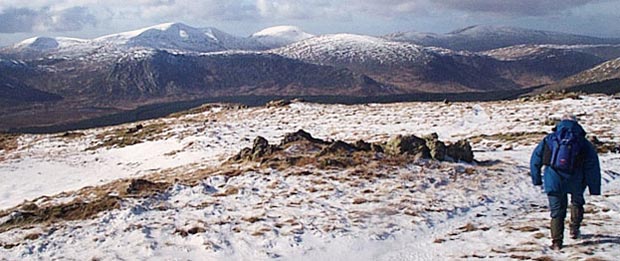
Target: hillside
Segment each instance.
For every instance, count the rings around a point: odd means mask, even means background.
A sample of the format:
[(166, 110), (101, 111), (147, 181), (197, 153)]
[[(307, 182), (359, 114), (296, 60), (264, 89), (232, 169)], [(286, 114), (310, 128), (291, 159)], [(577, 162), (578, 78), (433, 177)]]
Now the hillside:
[[(115, 53), (93, 53), (85, 59), (47, 59), (30, 61), (24, 65), (31, 73), (10, 75), (26, 86), (37, 86), (38, 90), (62, 97), (62, 101), (46, 104), (46, 109), (28, 118), (22, 117), (24, 111), (31, 111), (32, 103), (22, 102), (15, 106), (0, 105), (0, 126), (20, 127), (62, 123), (110, 114), (148, 104), (189, 100), (210, 97), (256, 95), (338, 95), (355, 96), (386, 95), (394, 92), (364, 75), (345, 69), (311, 64), (271, 54), (240, 52), (213, 53), (205, 55), (179, 54), (147, 49), (133, 49), (129, 52)], [(10, 89), (6, 97), (14, 97), (16, 90)]]
[(277, 54), (311, 63), (328, 65), (347, 68), (365, 74), (378, 81), (394, 85), (400, 88), (405, 92), (445, 92), (488, 91), (519, 88), (516, 84), (497, 75), (491, 70), (484, 70), (493, 67), (494, 60), (468, 53), (459, 53), (444, 49), (430, 48), (405, 43), (393, 42), (378, 38), (369, 36), (345, 34), (338, 34), (315, 37), (271, 51)]
[[(482, 52), (459, 51), (458, 46), (451, 49), (412, 43), (397, 37), (382, 38), (364, 35), (338, 34), (315, 36), (295, 26), (278, 26), (265, 29), (248, 37), (238, 37), (211, 27), (199, 28), (180, 23), (165, 23), (140, 29), (89, 39), (79, 39), (63, 37), (34, 37), (0, 50), (0, 131), (30, 127), (58, 126), (113, 117), (133, 119), (147, 119), (141, 116), (124, 116), (144, 106), (154, 106), (179, 102), (190, 103), (205, 99), (246, 100), (255, 96), (292, 98), (296, 96), (319, 97), (325, 102), (347, 99), (364, 102), (363, 96), (372, 101), (410, 101), (442, 95), (447, 99), (471, 100), (477, 97), (511, 97), (543, 85), (550, 85), (619, 56), (620, 50), (614, 39), (604, 39), (514, 28), (477, 26), (442, 35), (413, 33), (417, 38), (462, 41), (479, 46), (515, 43), (520, 39), (543, 44), (514, 45)], [(613, 80), (603, 80), (606, 85), (614, 84)], [(602, 87), (605, 92), (611, 92), (609, 87)]]
[(413, 32), (404, 32), (389, 34), (383, 38), (395, 41), (409, 42), (425, 46), (434, 46), (456, 50), (483, 51), (516, 45), (533, 44), (546, 44), (569, 45), (592, 44), (620, 44), (620, 39), (608, 38), (601, 38), (556, 32), (526, 29), (522, 28), (501, 26), (477, 25), (456, 30), (452, 32), (444, 34), (440, 34)]
[[(344, 105), (325, 105), (299, 102), (251, 108), (220, 104), (206, 105), (187, 112), (149, 121), (82, 131), (44, 135), (2, 135), (0, 142), (0, 256), (10, 259), (121, 259), (304, 260), (344, 259), (368, 260), (491, 259), (591, 259), (610, 260), (619, 255), (617, 233), (620, 197), (618, 187), (620, 181), (618, 112), (619, 100), (606, 96), (583, 96), (578, 99), (509, 101), (480, 103), (415, 103)], [(536, 144), (552, 127), (549, 123), (566, 113), (577, 115), (591, 138), (596, 137), (602, 169), (604, 197), (587, 196), (582, 240), (566, 240), (566, 248), (560, 251), (549, 250), (547, 199), (527, 176), (530, 154)], [(448, 149), (466, 138), (473, 149), (474, 162), (439, 160), (443, 141)], [(416, 147), (405, 145), (419, 140), (410, 135), (424, 138), (430, 153), (414, 153)]]
[(525, 86), (533, 86), (550, 84), (589, 69), (606, 61), (606, 58), (594, 54), (599, 48), (592, 46), (567, 46), (545, 45), (517, 45), (503, 48), (495, 49), (479, 53), (501, 61), (498, 67), (501, 75)]
[(566, 78), (556, 83), (550, 85), (538, 91), (538, 92), (549, 91), (557, 91), (561, 90), (572, 91), (581, 91), (591, 93), (606, 93), (611, 94), (620, 92), (620, 58), (600, 64), (595, 67)]

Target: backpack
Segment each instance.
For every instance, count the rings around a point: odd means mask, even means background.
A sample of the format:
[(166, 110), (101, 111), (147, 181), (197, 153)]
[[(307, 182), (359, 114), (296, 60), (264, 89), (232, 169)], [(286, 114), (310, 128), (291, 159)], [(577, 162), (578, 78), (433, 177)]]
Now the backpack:
[(564, 172), (572, 174), (574, 169), (578, 168), (581, 164), (582, 160), (582, 153), (583, 145), (582, 141), (583, 137), (574, 133), (569, 129), (561, 129), (549, 135), (545, 141), (546, 145), (543, 154), (543, 164)]

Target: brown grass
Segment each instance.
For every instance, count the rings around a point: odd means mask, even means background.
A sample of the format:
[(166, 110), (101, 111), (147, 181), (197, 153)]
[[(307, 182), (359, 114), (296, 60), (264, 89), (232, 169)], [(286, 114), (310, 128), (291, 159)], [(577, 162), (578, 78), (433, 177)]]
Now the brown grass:
[(166, 139), (161, 134), (165, 132), (168, 128), (168, 125), (164, 123), (155, 123), (144, 126), (140, 124), (130, 128), (119, 128), (104, 132), (96, 136), (98, 141), (85, 150), (95, 150), (101, 148), (120, 148), (137, 144), (147, 141), (151, 141), (159, 139)]
[(368, 202), (368, 200), (364, 198), (357, 198), (353, 200), (352, 204), (363, 204)]
[(228, 187), (224, 192), (215, 194), (212, 196), (217, 197), (224, 197), (238, 194), (240, 190), (236, 187)]
[(485, 139), (490, 140), (494, 140), (506, 142), (513, 142), (534, 141), (538, 141), (542, 139), (548, 133), (544, 132), (514, 132), (510, 133), (501, 133), (490, 135), (485, 134), (474, 136), (467, 138), (471, 143), (478, 143)]
[(78, 199), (68, 203), (58, 205), (39, 208), (39, 207), (31, 211), (20, 211), (12, 218), (6, 222), (0, 225), (0, 232), (4, 232), (16, 228), (35, 224), (46, 223), (48, 224), (63, 221), (82, 220), (92, 218), (101, 212), (120, 208), (120, 198), (113, 196), (107, 196), (89, 202), (85, 202)]
[(251, 224), (261, 221), (265, 220), (264, 219), (260, 217), (254, 216), (250, 217), (245, 217), (241, 219), (244, 221), (249, 223), (253, 223)]
[(132, 179), (122, 195), (129, 197), (146, 197), (154, 194), (161, 193), (167, 190), (172, 184), (164, 182), (152, 182), (148, 180), (144, 179)]
[(471, 232), (479, 230), (476, 226), (471, 223), (469, 223), (464, 226), (459, 228), (461, 230), (464, 232)]
[(0, 151), (5, 150), (3, 151), (8, 152), (14, 150), (18, 148), (18, 143), (17, 141), (19, 137), (19, 135), (15, 134), (6, 134), (0, 133)]
[(511, 227), (512, 230), (523, 232), (535, 232), (540, 230), (540, 229), (535, 227), (529, 226), (524, 226), (522, 227)]

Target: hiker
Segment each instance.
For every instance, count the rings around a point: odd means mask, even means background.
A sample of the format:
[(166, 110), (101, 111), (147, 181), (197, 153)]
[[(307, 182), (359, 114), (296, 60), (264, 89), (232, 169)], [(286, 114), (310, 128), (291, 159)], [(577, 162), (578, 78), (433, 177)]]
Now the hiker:
[[(584, 212), (584, 192), (587, 186), (591, 195), (601, 195), (601, 178), (599, 160), (595, 148), (585, 137), (586, 133), (577, 121), (576, 116), (564, 116), (554, 129), (553, 133), (547, 135), (538, 145), (533, 152), (530, 161), (531, 178), (534, 185), (543, 185), (544, 190), (548, 197), (549, 207), (551, 214), (551, 227), (552, 249), (557, 250), (561, 249), (563, 245), (564, 222), (567, 212), (567, 194), (571, 194), (570, 219), (569, 232), (572, 239), (577, 239), (580, 235), (580, 227)], [(544, 176), (541, 177), (541, 168), (544, 164)]]

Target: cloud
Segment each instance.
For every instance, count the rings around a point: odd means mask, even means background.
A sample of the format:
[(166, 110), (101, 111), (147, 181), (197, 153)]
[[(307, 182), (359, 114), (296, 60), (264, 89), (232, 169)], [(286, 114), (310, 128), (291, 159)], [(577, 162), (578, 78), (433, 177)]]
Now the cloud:
[(0, 24), (0, 33), (7, 33), (30, 32), (34, 29), (35, 21), (38, 17), (38, 13), (34, 11), (29, 9), (23, 8), (17, 8), (15, 9), (7, 9), (1, 12), (0, 13), (0, 21), (3, 21)]
[(55, 11), (48, 8), (37, 9), (21, 8), (7, 8), (0, 12), (0, 33), (42, 32), (52, 32), (75, 31), (81, 30), (86, 24), (95, 25), (96, 21), (95, 17), (89, 13), (88, 9), (83, 7), (73, 7)]
[(268, 19), (272, 18), (279, 19), (304, 19), (327, 18), (329, 19), (341, 16), (349, 16), (346, 9), (341, 9), (338, 3), (340, 1), (318, 0), (256, 0), (255, 5), (260, 17)]
[[(519, 1), (511, 0), (435, 0), (429, 2), (431, 7), (438, 9), (448, 9), (468, 12), (487, 13), (501, 15), (532, 16), (542, 16), (555, 13), (562, 11), (579, 7), (592, 3), (597, 3), (609, 1), (618, 1), (616, 0), (517, 0)], [(396, 0), (393, 2), (408, 3), (418, 3), (423, 4), (424, 0)]]

